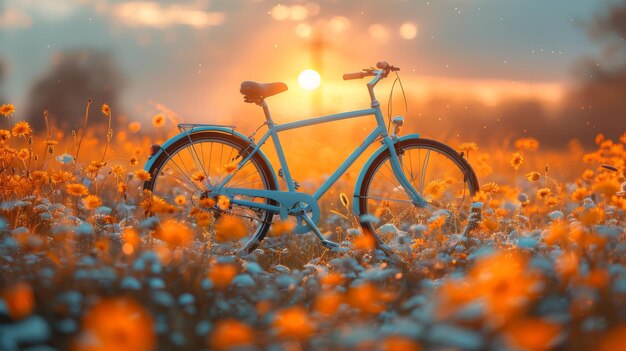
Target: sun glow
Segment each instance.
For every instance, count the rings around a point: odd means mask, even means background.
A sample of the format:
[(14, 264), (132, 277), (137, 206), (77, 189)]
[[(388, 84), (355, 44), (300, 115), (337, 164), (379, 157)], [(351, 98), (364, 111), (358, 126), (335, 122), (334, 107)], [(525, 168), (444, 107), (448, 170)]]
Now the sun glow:
[(317, 89), (321, 82), (321, 78), (318, 72), (312, 69), (306, 69), (299, 74), (298, 79), (298, 83), (302, 89), (311, 91)]

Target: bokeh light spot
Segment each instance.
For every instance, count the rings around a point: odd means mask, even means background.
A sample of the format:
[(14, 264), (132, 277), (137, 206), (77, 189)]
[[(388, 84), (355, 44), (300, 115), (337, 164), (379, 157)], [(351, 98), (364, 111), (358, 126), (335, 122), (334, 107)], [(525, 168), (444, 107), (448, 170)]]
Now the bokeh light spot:
[(294, 5), (289, 8), (290, 16), (291, 19), (295, 21), (301, 21), (307, 18), (308, 16), (308, 11), (306, 7), (301, 5)]
[(273, 19), (280, 21), (284, 20), (288, 18), (290, 14), (289, 8), (286, 6), (278, 4), (272, 8), (270, 13)]
[(351, 24), (349, 19), (345, 17), (341, 16), (335, 16), (329, 21), (328, 26), (331, 32), (336, 33), (336, 34), (341, 33), (349, 29), (350, 25)]
[(415, 23), (411, 22), (407, 22), (403, 24), (402, 24), (399, 29), (399, 33), (402, 38), (408, 40), (413, 39), (417, 36), (418, 30), (418, 29)]
[(374, 24), (369, 27), (368, 31), (371, 37), (376, 40), (384, 42), (388, 40), (389, 36), (389, 33), (387, 29), (384, 25), (380, 24)]
[(301, 38), (310, 38), (312, 33), (312, 28), (309, 24), (303, 23), (301, 23), (296, 26), (295, 31), (296, 35)]
[(298, 77), (298, 83), (302, 89), (312, 91), (319, 87), (321, 80), (319, 73), (312, 69), (307, 69), (302, 71)]

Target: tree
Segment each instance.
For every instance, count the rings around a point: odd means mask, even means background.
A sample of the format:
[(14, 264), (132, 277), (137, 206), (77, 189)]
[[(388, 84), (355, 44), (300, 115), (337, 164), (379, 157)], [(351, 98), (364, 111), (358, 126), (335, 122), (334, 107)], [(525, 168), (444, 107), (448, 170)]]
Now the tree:
[[(33, 85), (30, 92), (27, 115), (36, 132), (45, 131), (46, 125), (43, 117), (44, 111), (48, 110), (48, 119), (51, 127), (59, 128), (64, 131), (77, 130), (83, 126), (86, 101), (91, 98), (97, 107), (104, 103), (114, 106), (118, 106), (118, 98), (124, 82), (122, 75), (110, 55), (104, 52), (92, 50), (76, 50), (59, 53), (49, 72)], [(90, 118), (90, 125), (106, 123), (105, 119), (99, 118)], [(100, 110), (96, 108), (92, 112)]]
[(569, 133), (579, 136), (587, 135), (591, 137), (585, 140), (587, 143), (593, 140), (592, 134), (601, 133), (614, 140), (626, 130), (626, 119), (622, 118), (626, 107), (626, 51), (626, 0), (621, 1), (609, 7), (607, 11), (596, 16), (594, 20), (588, 25), (588, 31), (592, 40), (599, 44), (602, 49), (602, 58), (588, 58), (581, 63), (578, 70), (579, 84), (569, 95), (566, 101), (567, 105), (562, 116), (567, 122)]

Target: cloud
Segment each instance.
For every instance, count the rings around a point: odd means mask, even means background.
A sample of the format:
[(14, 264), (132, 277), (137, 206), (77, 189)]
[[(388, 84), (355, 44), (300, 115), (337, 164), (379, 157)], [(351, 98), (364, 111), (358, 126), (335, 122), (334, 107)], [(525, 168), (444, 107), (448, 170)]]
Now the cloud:
[(45, 20), (61, 20), (73, 14), (79, 4), (79, 0), (16, 0), (8, 2), (5, 6), (4, 9), (0, 14), (0, 28), (19, 29), (30, 28), (36, 20), (40, 19)]
[(165, 28), (177, 25), (182, 25), (200, 28), (223, 24), (225, 16), (222, 12), (209, 12), (193, 5), (162, 5), (158, 3), (145, 1), (131, 1), (113, 5), (113, 13), (116, 18), (123, 23), (130, 26), (137, 27)]
[(24, 11), (20, 9), (11, 7), (0, 13), (0, 27), (5, 28), (29, 28), (32, 24), (32, 18)]

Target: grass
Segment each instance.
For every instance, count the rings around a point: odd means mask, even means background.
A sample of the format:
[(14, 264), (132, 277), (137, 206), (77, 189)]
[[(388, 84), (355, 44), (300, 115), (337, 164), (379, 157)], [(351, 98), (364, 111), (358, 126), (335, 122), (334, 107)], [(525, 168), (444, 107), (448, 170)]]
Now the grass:
[[(0, 349), (17, 349), (45, 345), (55, 349), (96, 350), (141, 350), (257, 348), (418, 350), (423, 349), (506, 350), (589, 349), (614, 350), (626, 344), (626, 252), (624, 179), (622, 174), (600, 166), (607, 163), (623, 173), (626, 168), (626, 134), (617, 142), (598, 136), (596, 150), (589, 152), (552, 153), (540, 151), (538, 141), (527, 137), (508, 149), (462, 144), (483, 185), (475, 200), (483, 203), (482, 219), (467, 236), (440, 236), (430, 227), (410, 244), (413, 250), (400, 262), (361, 242), (341, 193), (351, 194), (350, 177), (342, 182), (323, 199), (323, 230), (344, 244), (339, 253), (322, 249), (313, 235), (271, 235), (252, 254), (237, 253), (237, 240), (225, 234), (219, 242), (212, 231), (181, 219), (166, 225), (144, 215), (141, 169), (152, 141), (167, 138), (167, 112), (156, 115), (153, 128), (134, 123), (111, 132), (113, 113), (108, 106), (91, 118), (108, 118), (109, 131), (99, 138), (86, 122), (81, 130), (67, 134), (50, 130), (37, 136), (23, 123), (13, 121), (7, 104), (0, 111), (5, 116), (1, 150), (0, 189), (2, 193), (0, 231)], [(312, 172), (306, 182), (314, 184), (322, 177)]]

